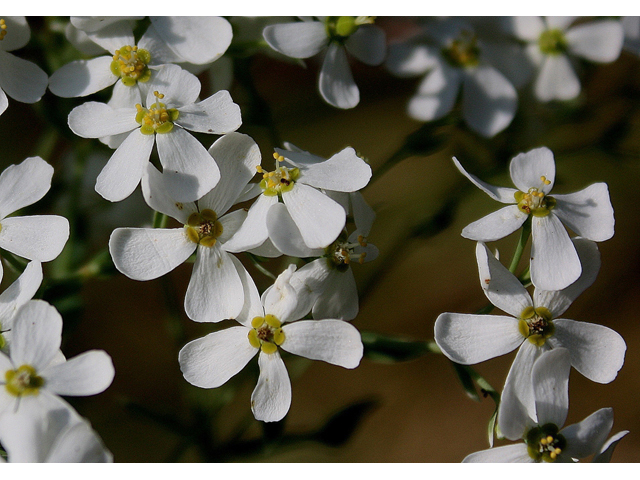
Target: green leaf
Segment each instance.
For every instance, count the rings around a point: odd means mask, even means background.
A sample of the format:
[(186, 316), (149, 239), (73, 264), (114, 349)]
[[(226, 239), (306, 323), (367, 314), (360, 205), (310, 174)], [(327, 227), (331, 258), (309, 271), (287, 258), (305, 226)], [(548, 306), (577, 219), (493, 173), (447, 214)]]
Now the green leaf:
[(479, 402), (481, 399), (475, 386), (472, 375), (469, 372), (468, 367), (452, 362), (453, 366), (465, 392), (472, 400)]

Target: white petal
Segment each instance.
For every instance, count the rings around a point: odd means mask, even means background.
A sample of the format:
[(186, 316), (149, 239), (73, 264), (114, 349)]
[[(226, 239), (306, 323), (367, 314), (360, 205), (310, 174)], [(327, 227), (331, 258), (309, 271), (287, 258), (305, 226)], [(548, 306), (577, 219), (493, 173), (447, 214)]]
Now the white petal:
[[(77, 60), (69, 63), (56, 70), (49, 79), (49, 89), (56, 95), (65, 98), (81, 97), (95, 93), (104, 89), (115, 83), (119, 78), (111, 72), (110, 66), (113, 60), (111, 56), (102, 56), (87, 60)], [(130, 108), (133, 104), (127, 104)]]
[(166, 177), (166, 185), (168, 192), (176, 201), (185, 202), (195, 201), (211, 190), (218, 182), (220, 178), (220, 172), (216, 163), (213, 158), (194, 136), (177, 126), (169, 133), (156, 135), (158, 153), (163, 169), (163, 173)]
[(2, 220), (0, 234), (0, 247), (27, 259), (43, 262), (51, 261), (59, 255), (64, 247), (69, 237), (69, 223), (66, 218), (53, 215), (40, 215), (42, 216), (9, 217)]
[[(142, 86), (145, 84), (138, 83), (133, 86), (127, 86), (121, 81), (117, 81), (114, 85), (111, 98), (107, 103), (109, 106), (115, 109), (124, 108), (128, 108), (130, 109), (137, 104), (142, 104), (146, 94), (143, 95)], [(156, 70), (151, 69), (153, 75)]]
[(371, 168), (362, 158), (358, 157), (354, 149), (349, 146), (327, 160), (309, 167), (301, 169), (301, 175), (298, 181), (317, 188), (346, 192), (353, 192), (364, 188), (368, 183), (372, 174)]
[(481, 286), (485, 294), (492, 304), (496, 306), (505, 312), (517, 318), (520, 316), (524, 309), (533, 305), (531, 298), (528, 292), (518, 279), (504, 266), (495, 257), (483, 243), (478, 242), (476, 249), (476, 255), (478, 266)]
[(7, 26), (7, 31), (11, 32), (11, 35), (7, 35), (2, 41), (0, 48), (0, 51), (12, 51), (26, 46), (30, 38), (30, 29), (25, 16), (2, 16)]
[(539, 425), (551, 423), (559, 427), (564, 424), (568, 411), (568, 383), (571, 364), (568, 350), (560, 348), (556, 348), (542, 354), (534, 363), (531, 375), (533, 386), (537, 419)]
[(131, 46), (135, 45), (135, 40), (133, 34), (131, 21), (118, 21), (117, 17), (106, 25), (104, 23), (99, 26), (94, 22), (87, 31), (77, 25), (86, 26), (88, 22), (80, 22), (76, 21), (76, 28), (83, 30), (91, 40), (101, 46), (106, 50), (112, 53), (126, 45)]
[(5, 111), (8, 106), (8, 98), (0, 86), (0, 115)]
[(354, 82), (344, 47), (332, 42), (327, 50), (323, 63), (319, 78), (319, 86), (320, 94), (326, 102), (335, 107), (345, 109), (353, 108), (359, 103), (360, 97), (358, 88)]
[(116, 267), (120, 272), (135, 280), (149, 280), (157, 278), (169, 272), (185, 261), (195, 250), (197, 245), (188, 239), (183, 228), (173, 229), (117, 228), (112, 233), (109, 242), (109, 251)]
[(287, 370), (277, 350), (275, 353), (271, 354), (260, 353), (258, 360), (260, 371), (258, 382), (251, 396), (251, 408), (256, 419), (265, 422), (273, 422), (281, 420), (286, 415), (289, 410), (291, 402), (291, 385)]
[(82, 420), (74, 423), (68, 428), (61, 432), (48, 456), (47, 461), (51, 463), (109, 463), (113, 462), (113, 456), (104, 446), (101, 440), (96, 433), (91, 428), (88, 422)]
[(111, 357), (105, 352), (101, 350), (91, 350), (72, 358), (64, 363), (52, 366), (43, 371), (42, 375), (46, 382), (44, 388), (59, 395), (82, 396), (94, 395), (102, 392), (111, 385), (115, 372)]
[(8, 96), (20, 102), (32, 104), (39, 101), (46, 91), (48, 83), (48, 77), (46, 73), (34, 63), (18, 57), (10, 53), (0, 51), (0, 86)]
[(345, 43), (347, 50), (359, 60), (368, 65), (375, 66), (379, 65), (384, 61), (387, 52), (386, 47), (386, 36), (384, 30), (374, 25), (361, 25), (355, 33), (350, 36)]
[(578, 192), (571, 194), (554, 196), (557, 202), (553, 211), (562, 221), (566, 225), (578, 235), (597, 242), (608, 240), (613, 236), (615, 220), (607, 184), (603, 183), (596, 183)]
[(485, 137), (492, 137), (504, 129), (511, 123), (517, 108), (517, 92), (511, 83), (499, 72), (491, 67), (481, 65), (470, 74), (465, 76), (463, 87), (463, 117), (470, 128)]
[(363, 196), (360, 192), (349, 192), (349, 198), (352, 209), (352, 215), (358, 232), (365, 237), (368, 237), (374, 221), (376, 217), (376, 214), (374, 210), (365, 200)]
[(566, 30), (577, 17), (573, 16), (546, 16), (544, 18), (548, 29), (555, 29)]
[(325, 26), (322, 22), (317, 22), (299, 22), (283, 24), (269, 25), (263, 31), (263, 35), (267, 43), (275, 50), (287, 56), (295, 58), (308, 58), (318, 53), (327, 45), (328, 41)]
[[(333, 276), (333, 270), (328, 267), (326, 258), (320, 258), (305, 265), (294, 272), (290, 279), (290, 284), (296, 291), (298, 302), (294, 316), (297, 320), (305, 317), (311, 310), (319, 296), (323, 293), (331, 280)], [(314, 318), (338, 318), (330, 315)]]
[(546, 307), (551, 313), (553, 318), (557, 318), (564, 313), (575, 299), (595, 281), (601, 265), (600, 255), (597, 246), (594, 242), (582, 238), (576, 237), (572, 239), (578, 253), (582, 267), (582, 272), (579, 279), (563, 290), (548, 291), (537, 288), (534, 292), (534, 303), (536, 307)]
[[(357, 315), (359, 310), (359, 297), (357, 287), (352, 269), (348, 268), (345, 272), (340, 272), (335, 269), (331, 270), (328, 277), (325, 281), (325, 288), (317, 299), (313, 306), (312, 313), (314, 319), (318, 319), (329, 318), (349, 321), (354, 319)], [(320, 261), (327, 262), (323, 257)]]
[(260, 149), (254, 140), (247, 135), (234, 132), (223, 136), (214, 143), (209, 149), (209, 153), (215, 160), (220, 172), (220, 181), (212, 190), (199, 200), (198, 204), (201, 209), (208, 208), (214, 211), (221, 217), (235, 203), (248, 183), (256, 173), (256, 167), (260, 165), (261, 159)]
[(145, 105), (148, 107), (156, 102), (155, 90), (164, 95), (162, 102), (169, 106), (178, 107), (194, 104), (200, 94), (201, 84), (197, 77), (193, 74), (176, 65), (170, 64), (166, 64), (157, 68), (156, 73), (148, 84), (146, 100)]
[(136, 113), (135, 108), (126, 108), (116, 109), (106, 104), (98, 102), (87, 102), (71, 110), (68, 119), (68, 123), (71, 130), (77, 135), (84, 138), (96, 138), (128, 132), (138, 128), (139, 124), (135, 121)]
[[(531, 188), (535, 188), (546, 194), (552, 189), (555, 179), (555, 163), (553, 153), (546, 147), (541, 147), (528, 152), (519, 154), (510, 161), (510, 174), (513, 182), (519, 190), (526, 193)], [(547, 184), (540, 178), (544, 176), (544, 178), (551, 183)]]
[(11, 165), (4, 170), (0, 175), (0, 219), (24, 207), (32, 204), (38, 201), (49, 191), (53, 174), (53, 167), (39, 157), (29, 157), (17, 165)]
[(394, 75), (400, 77), (412, 77), (422, 75), (440, 63), (438, 59), (439, 53), (436, 48), (423, 44), (396, 43), (389, 46), (388, 55), (385, 65), (388, 70)]
[(623, 366), (626, 349), (625, 341), (619, 334), (611, 329), (601, 325), (565, 319), (554, 319), (555, 331), (554, 336), (549, 340), (554, 346), (566, 348), (569, 352), (572, 366), (587, 378), (598, 383), (608, 384), (615, 379), (619, 370)]
[(534, 91), (537, 98), (542, 101), (561, 100), (569, 100), (578, 96), (581, 88), (580, 83), (568, 58), (564, 54), (558, 55), (546, 55), (543, 61), (542, 67), (534, 84)]
[(532, 463), (535, 461), (529, 456), (526, 444), (522, 443), (497, 447), (473, 453), (464, 458), (462, 462), (465, 463)]
[(48, 366), (58, 351), (61, 344), (62, 318), (55, 308), (42, 300), (31, 300), (20, 309), (15, 317), (12, 332), (12, 344), (10, 357), (15, 366), (30, 365), (39, 373)]
[(152, 63), (156, 65), (163, 64), (179, 63), (182, 61), (181, 57), (170, 48), (164, 41), (155, 27), (153, 23), (151, 23), (143, 35), (138, 43), (138, 47), (149, 51)]
[(420, 84), (416, 93), (410, 100), (407, 108), (409, 116), (420, 121), (431, 121), (441, 118), (450, 112), (456, 103), (460, 89), (461, 82), (463, 77), (459, 70), (448, 66), (449, 65), (440, 64), (427, 73), (427, 74)]
[(248, 337), (249, 329), (243, 326), (237, 326), (208, 334), (204, 337), (189, 342), (179, 351), (179, 358), (180, 368), (186, 380), (193, 385), (203, 388), (215, 388), (221, 386), (243, 369), (259, 350), (249, 344)]
[(519, 229), (529, 216), (523, 212), (515, 205), (509, 205), (498, 210), (466, 226), (461, 233), (463, 237), (473, 240), (485, 242), (491, 242), (503, 238)]
[(346, 220), (345, 210), (337, 203), (317, 190), (301, 183), (296, 183), (293, 189), (282, 194), (282, 198), (291, 216), (298, 227), (307, 246), (311, 248), (324, 248), (333, 242), (338, 236), (344, 227)]
[(621, 431), (610, 438), (601, 448), (599, 453), (593, 457), (593, 463), (609, 463), (613, 454), (614, 450), (621, 439), (629, 433), (629, 431)]
[(206, 16), (187, 17), (179, 16), (165, 16), (161, 17), (150, 17), (153, 25), (160, 36), (173, 51), (181, 57), (183, 61), (199, 65), (212, 62), (222, 55), (230, 45), (232, 37), (232, 28), (229, 22), (222, 17)]
[(444, 354), (454, 362), (467, 365), (481, 362), (511, 352), (523, 342), (523, 338), (518, 329), (518, 320), (511, 317), (491, 315), (483, 315), (448, 313), (442, 313), (437, 318), (434, 329), (436, 342)]
[(243, 308), (245, 295), (243, 285), (235, 265), (231, 260), (231, 255), (224, 251), (217, 244), (212, 247), (198, 246), (196, 259), (185, 297), (185, 311), (189, 318), (198, 322), (217, 322), (227, 319), (232, 319), (239, 315)]
[(609, 408), (602, 408), (584, 419), (580, 422), (569, 426), (558, 432), (563, 435), (567, 441), (566, 447), (564, 447), (562, 453), (573, 458), (581, 459), (589, 456), (597, 452), (604, 443), (613, 425), (613, 409)]
[(545, 29), (545, 24), (542, 18), (537, 16), (514, 16), (512, 17), (504, 17), (505, 23), (504, 21), (505, 30), (519, 39), (531, 42), (537, 42), (541, 34)]
[(474, 184), (493, 199), (502, 203), (508, 204), (512, 204), (516, 203), (514, 195), (517, 191), (516, 189), (504, 187), (494, 186), (484, 182), (466, 171), (456, 157), (452, 157), (454, 164), (461, 173)]
[(113, 154), (96, 179), (95, 190), (104, 198), (112, 202), (117, 202), (123, 200), (133, 193), (140, 182), (150, 157), (154, 142), (154, 135), (145, 135), (138, 129), (134, 129)]
[(594, 62), (612, 62), (618, 58), (622, 48), (624, 37), (624, 33), (621, 22), (617, 20), (600, 20), (578, 25), (568, 30), (565, 35), (567, 41), (569, 45), (569, 51), (574, 54), (582, 57)]
[(11, 328), (13, 318), (18, 309), (31, 300), (41, 285), (43, 277), (42, 266), (39, 261), (31, 261), (15, 282), (14, 282), (0, 294), (0, 318), (3, 331)]
[(273, 315), (283, 323), (286, 322), (299, 320), (299, 318), (292, 317), (294, 313), (298, 313), (297, 304), (298, 306), (297, 292), (290, 282), (296, 265), (292, 264), (286, 269), (280, 273), (272, 286), (266, 289), (263, 293), (261, 299), (265, 314), (269, 314)]
[(544, 217), (532, 216), (532, 240), (530, 269), (532, 282), (535, 287), (545, 290), (560, 290), (570, 285), (580, 277), (582, 269), (579, 257), (573, 244), (570, 239), (568, 234), (558, 217), (552, 213)]
[(278, 196), (272, 196), (260, 195), (250, 208), (246, 219), (242, 226), (231, 239), (225, 242), (225, 250), (231, 252), (242, 252), (260, 246), (268, 237), (267, 218), (267, 214), (272, 205), (278, 203)]
[(286, 206), (281, 203), (276, 203), (269, 209), (266, 220), (270, 239), (275, 247), (281, 252), (286, 255), (299, 258), (316, 257), (324, 254), (324, 249), (311, 249), (305, 244), (299, 229), (293, 220)]
[(176, 123), (188, 130), (196, 132), (215, 134), (223, 134), (235, 131), (239, 128), (242, 122), (240, 108), (232, 99), (228, 91), (222, 90), (200, 102), (179, 108), (179, 117)]
[(251, 322), (254, 317), (264, 315), (264, 311), (258, 291), (253, 279), (239, 260), (234, 255), (228, 255), (234, 265), (242, 282), (244, 294), (244, 301), (242, 310), (235, 318), (237, 321), (247, 327), (251, 328)]
[(165, 177), (149, 162), (147, 162), (146, 168), (142, 177), (141, 184), (143, 195), (146, 202), (152, 209), (174, 218), (183, 224), (187, 224), (188, 217), (193, 213), (199, 211), (194, 202), (178, 202), (169, 195), (165, 186)]
[(285, 340), (281, 347), (285, 351), (314, 360), (321, 360), (336, 365), (351, 369), (358, 366), (363, 354), (363, 346), (359, 331), (349, 323), (339, 320), (307, 320), (285, 325), (282, 329), (285, 335)]

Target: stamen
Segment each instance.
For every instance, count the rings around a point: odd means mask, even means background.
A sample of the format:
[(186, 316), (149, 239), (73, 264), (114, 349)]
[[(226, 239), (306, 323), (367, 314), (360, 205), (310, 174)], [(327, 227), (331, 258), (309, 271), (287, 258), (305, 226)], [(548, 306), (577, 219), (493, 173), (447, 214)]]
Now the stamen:
[(545, 176), (541, 176), (540, 178), (542, 182), (546, 185), (547, 185), (551, 184), (551, 180), (550, 182)]
[(185, 228), (187, 237), (193, 242), (205, 247), (213, 247), (216, 243), (218, 238), (223, 232), (223, 226), (218, 220), (217, 215), (213, 210), (205, 209), (200, 212), (195, 212), (189, 215)]
[(5, 20), (2, 18), (0, 18), (0, 41), (4, 39), (4, 38), (7, 34), (7, 26)]
[(113, 60), (110, 66), (111, 72), (115, 75), (121, 77), (122, 83), (129, 87), (133, 86), (138, 82), (147, 82), (151, 77), (151, 71), (147, 66), (151, 60), (150, 53), (144, 49), (139, 49), (135, 46), (126, 45), (114, 51)]

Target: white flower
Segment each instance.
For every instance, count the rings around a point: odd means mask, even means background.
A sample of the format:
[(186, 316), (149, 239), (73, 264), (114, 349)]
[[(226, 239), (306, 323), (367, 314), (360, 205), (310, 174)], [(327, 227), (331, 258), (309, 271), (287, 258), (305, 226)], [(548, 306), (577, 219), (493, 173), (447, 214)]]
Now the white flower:
[(494, 200), (510, 205), (466, 226), (461, 233), (463, 237), (478, 241), (489, 242), (502, 238), (519, 229), (527, 219), (531, 218), (532, 245), (530, 266), (532, 283), (538, 288), (546, 290), (559, 290), (568, 286), (580, 276), (581, 268), (579, 259), (563, 223), (579, 236), (598, 242), (611, 238), (614, 233), (614, 216), (607, 185), (603, 183), (596, 183), (574, 194), (548, 196), (555, 181), (555, 166), (553, 154), (548, 148), (543, 147), (515, 156), (510, 163), (510, 176), (517, 189), (492, 186), (467, 173), (454, 156), (453, 161), (462, 174)]
[(492, 255), (484, 244), (478, 242), (476, 252), (480, 276), (480, 282), (487, 297), (492, 303), (511, 316), (442, 313), (435, 322), (435, 339), (444, 354), (454, 362), (462, 364), (475, 364), (507, 353), (520, 347), (507, 376), (501, 399), (498, 421), (502, 433), (509, 438), (520, 433), (509, 429), (509, 418), (531, 414), (534, 408), (534, 398), (530, 380), (532, 366), (537, 358), (549, 349), (566, 348), (570, 355), (570, 364), (584, 376), (597, 383), (608, 383), (614, 380), (624, 361), (626, 345), (619, 333), (600, 325), (559, 318), (582, 292), (593, 283), (600, 267), (599, 251), (594, 243), (584, 239), (574, 239), (574, 243), (580, 255), (583, 265), (582, 275), (574, 284), (560, 291), (535, 290), (533, 299), (517, 278), (512, 274)]
[(511, 425), (509, 430), (518, 434), (505, 435), (511, 440), (523, 439), (525, 443), (498, 447), (474, 453), (466, 457), (462, 462), (520, 462), (524, 463), (541, 462), (573, 462), (587, 457), (593, 454), (601, 455), (606, 450), (607, 459), (603, 456), (600, 460), (608, 460), (621, 434), (616, 435), (612, 442), (605, 445), (605, 440), (611, 429), (613, 422), (613, 410), (609, 408), (602, 408), (580, 422), (561, 429), (566, 419), (568, 411), (568, 385), (570, 365), (569, 352), (564, 349), (556, 349), (545, 353), (535, 362), (529, 380), (532, 385), (535, 401), (535, 408), (530, 417), (521, 417), (509, 419)]
[(279, 421), (288, 413), (291, 401), (291, 385), (285, 365), (280, 356), (279, 349), (314, 360), (320, 360), (351, 369), (357, 367), (363, 355), (363, 346), (358, 330), (350, 324), (341, 320), (319, 320), (295, 321), (301, 318), (296, 291), (288, 282), (296, 266), (290, 265), (288, 269), (281, 273), (272, 287), (266, 290), (260, 299), (253, 281), (242, 316), (236, 318), (242, 325), (211, 333), (202, 338), (189, 342), (179, 353), (180, 367), (187, 382), (202, 388), (215, 388), (221, 386), (243, 369), (254, 356), (259, 353), (258, 362), (261, 374), (251, 397), (252, 410), (256, 419), (267, 422)]
[(599, 63), (612, 62), (618, 58), (623, 44), (623, 29), (620, 21), (610, 19), (593, 21), (571, 26), (576, 17), (512, 17), (508, 29), (515, 37), (527, 43), (526, 52), (539, 70), (534, 86), (535, 95), (540, 101), (567, 100), (577, 97), (581, 90), (580, 82), (571, 63), (570, 55)]
[(274, 50), (289, 57), (302, 59), (311, 57), (326, 49), (325, 55), (319, 77), (319, 88), (321, 95), (326, 102), (335, 107), (346, 109), (355, 107), (360, 101), (359, 91), (353, 79), (347, 57), (346, 50), (365, 64), (374, 66), (382, 63), (386, 54), (386, 38), (383, 30), (373, 24), (373, 17), (344, 17), (327, 17), (322, 21), (306, 18), (301, 22), (271, 25), (266, 27), (263, 32), (264, 39)]
[[(271, 235), (282, 227), (279, 222), (271, 223), (268, 218), (269, 210), (281, 199), (307, 247), (313, 249), (326, 247), (334, 241), (345, 226), (346, 216), (344, 208), (318, 189), (342, 192), (354, 192), (365, 187), (371, 177), (371, 167), (357, 155), (352, 147), (347, 147), (327, 160), (305, 152), (290, 151), (277, 149), (274, 155), (276, 166), (275, 171), (267, 172), (260, 168), (263, 178), (260, 184), (262, 193), (248, 211), (247, 219), (228, 244), (228, 251), (245, 251), (261, 246)], [(283, 162), (289, 163), (293, 167), (284, 167)]]
[(492, 137), (504, 129), (511, 123), (517, 108), (517, 93), (511, 82), (499, 71), (491, 65), (485, 53), (486, 47), (478, 38), (473, 28), (459, 19), (447, 19), (435, 25), (428, 26), (427, 32), (434, 44), (429, 44), (423, 39), (417, 39), (407, 44), (397, 44), (390, 48), (387, 68), (396, 75), (406, 77), (425, 75), (416, 94), (410, 101), (408, 107), (408, 115), (419, 121), (431, 121), (444, 117), (452, 110), (462, 89), (462, 116), (469, 127), (484, 137)]
[(202, 101), (196, 103), (201, 87), (198, 78), (175, 65), (165, 65), (151, 82), (146, 100), (143, 105), (131, 103), (130, 108), (114, 108), (104, 103), (88, 102), (73, 109), (69, 116), (69, 126), (74, 133), (85, 138), (96, 138), (113, 135), (125, 134), (126, 138), (118, 147), (97, 179), (96, 191), (106, 199), (115, 202), (127, 197), (135, 190), (146, 168), (153, 147), (156, 142), (159, 157), (170, 193), (178, 201), (193, 201), (201, 197), (215, 186), (219, 179), (219, 170), (214, 160), (198, 140), (186, 131), (214, 134), (222, 134), (236, 130), (241, 124), (240, 109), (232, 100), (227, 91), (221, 91)]
[(6, 415), (0, 418), (0, 440), (8, 456), (8, 462), (13, 463), (98, 463), (113, 462), (113, 455), (106, 449), (98, 435), (92, 429), (89, 423), (70, 408), (54, 408), (50, 410), (29, 412), (22, 412), (12, 415)]
[(12, 331), (12, 342), (10, 356), (0, 352), (0, 415), (10, 415), (19, 411), (45, 410), (54, 405), (61, 405), (57, 395), (82, 396), (98, 394), (106, 389), (112, 382), (114, 375), (114, 369), (110, 356), (102, 350), (90, 350), (67, 361), (60, 351), (62, 327), (62, 319), (54, 307), (41, 300), (31, 300), (24, 305), (15, 316)]
[(31, 261), (16, 281), (0, 294), (0, 349), (6, 353), (9, 351), (11, 340), (11, 332), (17, 311), (34, 296), (41, 284), (43, 277), (41, 262), (35, 261)]
[(230, 44), (232, 35), (230, 23), (222, 17), (150, 17), (151, 25), (136, 44), (133, 33), (133, 20), (143, 17), (71, 17), (71, 24), (86, 34), (87, 38), (108, 51), (109, 55), (97, 57), (89, 60), (77, 60), (65, 65), (53, 73), (49, 81), (49, 88), (56, 95), (63, 97), (82, 97), (99, 91), (116, 83), (112, 99), (109, 104), (115, 107), (122, 107), (141, 102), (147, 94), (147, 88), (141, 88), (150, 80), (158, 66), (169, 63), (209, 64), (224, 53)]
[(25, 17), (0, 17), (0, 115), (5, 111), (8, 105), (7, 95), (20, 102), (29, 104), (38, 102), (46, 90), (48, 79), (47, 75), (42, 69), (32, 62), (22, 59), (8, 52), (24, 47), (28, 43), (30, 36), (30, 30)]
[[(12, 165), (6, 168), (0, 175), (0, 248), (27, 259), (42, 262), (47, 262), (52, 260), (60, 254), (69, 236), (69, 224), (66, 218), (53, 215), (19, 216), (9, 216), (10, 214), (36, 202), (42, 198), (50, 190), (53, 168), (40, 157), (29, 157), (18, 165)], [(0, 260), (0, 280), (2, 277), (2, 264)]]
[(221, 180), (214, 188), (197, 202), (178, 202), (165, 191), (163, 178), (153, 166), (149, 165), (142, 181), (143, 193), (147, 202), (153, 209), (178, 220), (184, 227), (171, 229), (119, 228), (112, 233), (109, 243), (109, 249), (115, 265), (120, 272), (135, 280), (149, 280), (162, 276), (181, 264), (196, 251), (196, 260), (185, 298), (185, 311), (192, 320), (203, 322), (216, 322), (239, 315), (243, 307), (248, 274), (240, 261), (228, 253), (225, 244), (246, 218), (246, 212), (242, 209), (227, 213), (231, 206), (239, 201), (260, 162), (260, 151), (258, 146), (249, 136), (238, 133), (232, 133), (219, 138), (208, 151), (217, 158), (221, 173)]
[(624, 33), (624, 37), (623, 48), (637, 56), (640, 56), (640, 17), (636, 16), (626, 16), (621, 18), (621, 22)]

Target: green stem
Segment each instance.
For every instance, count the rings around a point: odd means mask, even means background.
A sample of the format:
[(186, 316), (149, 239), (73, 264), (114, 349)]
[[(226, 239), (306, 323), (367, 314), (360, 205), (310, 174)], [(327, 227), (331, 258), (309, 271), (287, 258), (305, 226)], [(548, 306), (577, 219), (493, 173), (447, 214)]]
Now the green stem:
[(153, 228), (166, 228), (168, 221), (168, 216), (159, 212), (155, 211), (153, 217)]
[(526, 245), (529, 237), (531, 233), (531, 221), (530, 216), (525, 222), (522, 227), (521, 234), (512, 260), (509, 269), (510, 272), (515, 274), (515, 272), (519, 264)]
[(0, 249), (0, 255), (16, 272), (21, 273), (25, 270), (28, 262), (24, 260), (17, 257), (11, 253), (3, 249)]

